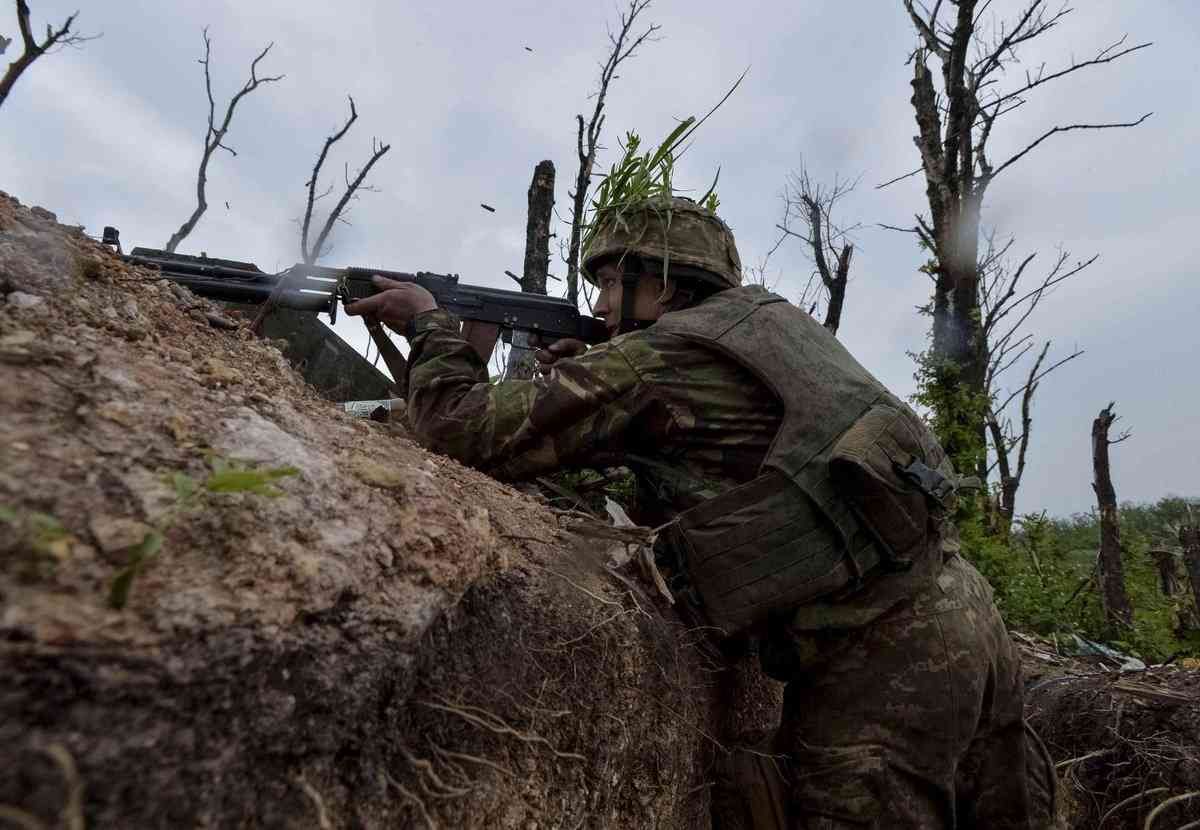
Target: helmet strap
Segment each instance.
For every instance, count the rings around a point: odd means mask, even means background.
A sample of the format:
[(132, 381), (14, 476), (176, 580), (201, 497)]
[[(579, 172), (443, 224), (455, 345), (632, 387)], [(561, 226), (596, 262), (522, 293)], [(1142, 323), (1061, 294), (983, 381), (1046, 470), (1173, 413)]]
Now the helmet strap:
[(622, 277), (622, 295), (621, 300), (622, 318), (619, 325), (618, 334), (622, 334), (647, 328), (657, 321), (652, 320), (639, 319), (633, 316), (633, 309), (637, 286), (644, 272), (639, 260), (639, 266), (635, 272), (625, 272)]

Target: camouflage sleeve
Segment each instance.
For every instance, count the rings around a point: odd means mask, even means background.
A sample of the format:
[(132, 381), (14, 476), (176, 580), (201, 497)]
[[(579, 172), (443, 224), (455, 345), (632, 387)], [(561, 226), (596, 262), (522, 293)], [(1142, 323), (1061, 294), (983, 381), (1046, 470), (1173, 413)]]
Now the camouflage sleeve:
[(432, 449), (501, 478), (520, 479), (565, 467), (603, 464), (622, 449), (631, 424), (647, 397), (644, 382), (620, 351), (611, 344), (598, 345), (579, 358), (559, 360), (550, 376), (490, 383), (485, 363), (462, 337), (452, 316), (440, 309), (418, 315), (410, 335), (408, 416), (417, 437)]

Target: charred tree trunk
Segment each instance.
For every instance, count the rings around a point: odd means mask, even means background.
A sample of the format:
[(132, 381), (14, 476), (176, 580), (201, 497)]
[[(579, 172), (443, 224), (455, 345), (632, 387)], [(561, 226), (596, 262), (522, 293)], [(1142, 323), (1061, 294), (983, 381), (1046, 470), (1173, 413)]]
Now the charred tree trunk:
[(853, 253), (853, 245), (847, 243), (843, 248), (838, 258), (835, 275), (829, 286), (829, 300), (823, 325), (832, 334), (836, 335), (839, 329), (844, 305), (846, 289), (850, 264)]
[(1180, 588), (1178, 570), (1175, 556), (1170, 549), (1155, 548), (1147, 551), (1155, 565), (1160, 577), (1160, 590), (1165, 597), (1172, 597), (1179, 593)]
[(1103, 605), (1107, 622), (1115, 630), (1132, 624), (1133, 610), (1125, 587), (1116, 496), (1111, 477), (1109, 454), (1109, 447), (1114, 441), (1109, 440), (1109, 430), (1116, 419), (1111, 402), (1092, 423), (1092, 437), (1094, 479), (1093, 487), (1097, 497), (1100, 516), (1100, 545), (1098, 553)]
[(535, 168), (534, 175), (528, 190), (528, 209), (526, 243), (522, 283), (522, 291), (546, 295), (550, 253), (549, 245), (551, 221), (554, 203), (555, 167), (551, 160), (542, 160)]
[[(543, 160), (536, 165), (528, 193), (528, 206), (526, 240), (523, 274), (520, 281), (521, 291), (546, 295), (550, 252), (549, 248), (550, 228), (554, 202), (555, 168), (551, 160)], [(516, 333), (509, 353), (506, 378), (532, 378), (535, 367), (532, 351), (517, 342), (518, 338)]]
[(965, 77), (966, 56), (974, 28), (974, 1), (960, 2), (951, 43), (929, 49), (943, 61), (943, 85), (947, 103), (944, 130), (938, 92), (926, 62), (928, 52), (920, 49), (914, 61), (913, 94), (911, 99), (919, 133), (914, 139), (921, 153), (932, 225), (923, 222), (918, 234), (935, 257), (931, 359), (933, 393), (939, 412), (941, 440), (960, 469), (976, 470), (985, 460), (985, 426), (982, 412), (972, 402), (983, 401), (986, 360), (980, 314), (978, 249), (980, 226), (980, 206), (988, 181), (976, 177), (971, 127), (979, 113)]
[(1193, 626), (1200, 622), (1200, 526), (1193, 524), (1181, 526), (1179, 534), (1179, 541), (1182, 548), (1184, 564), (1191, 586), (1195, 609), (1188, 617)]

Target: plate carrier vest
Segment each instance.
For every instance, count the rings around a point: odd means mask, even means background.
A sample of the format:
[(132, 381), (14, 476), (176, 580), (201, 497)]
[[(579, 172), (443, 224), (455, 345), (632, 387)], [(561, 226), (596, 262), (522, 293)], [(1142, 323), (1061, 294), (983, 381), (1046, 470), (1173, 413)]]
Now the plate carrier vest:
[(725, 290), (697, 306), (661, 316), (654, 330), (679, 336), (726, 355), (754, 374), (783, 403), (783, 420), (754, 479), (686, 511), (664, 531), (708, 622), (730, 634), (749, 629), (804, 603), (848, 595), (878, 574), (910, 568), (917, 558), (930, 556), (940, 519), (951, 504), (957, 480), (946, 456), (922, 420), (856, 361), (839, 341), (805, 312), (757, 285)]

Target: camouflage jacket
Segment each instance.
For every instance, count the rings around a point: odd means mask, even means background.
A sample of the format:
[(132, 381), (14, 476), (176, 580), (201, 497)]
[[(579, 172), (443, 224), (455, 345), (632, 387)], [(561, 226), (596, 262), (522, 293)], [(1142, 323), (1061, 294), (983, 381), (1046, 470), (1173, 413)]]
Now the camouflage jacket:
[(780, 423), (783, 408), (769, 391), (738, 363), (675, 336), (649, 329), (619, 336), (574, 359), (559, 360), (549, 376), (490, 384), (486, 366), (458, 332), (453, 316), (437, 309), (416, 318), (409, 359), (409, 419), (419, 438), (433, 449), (503, 479), (520, 479), (568, 468), (626, 465), (638, 478), (638, 521), (653, 525), (755, 476)]
[[(418, 315), (410, 343), (408, 417), (418, 437), (431, 448), (502, 479), (520, 479), (572, 467), (628, 466), (637, 476), (637, 501), (631, 516), (642, 525), (652, 526), (754, 477), (782, 421), (782, 405), (749, 371), (725, 356), (653, 327), (614, 338), (578, 358), (559, 360), (548, 377), (491, 383), (484, 362), (460, 335), (454, 318), (440, 309)], [(806, 663), (836, 646), (821, 632), (853, 630), (874, 621), (926, 590), (940, 596), (935, 580), (943, 557), (957, 553), (954, 536), (930, 540), (938, 548), (927, 566), (878, 579), (845, 600), (812, 602), (798, 608), (782, 634), (794, 659)]]

